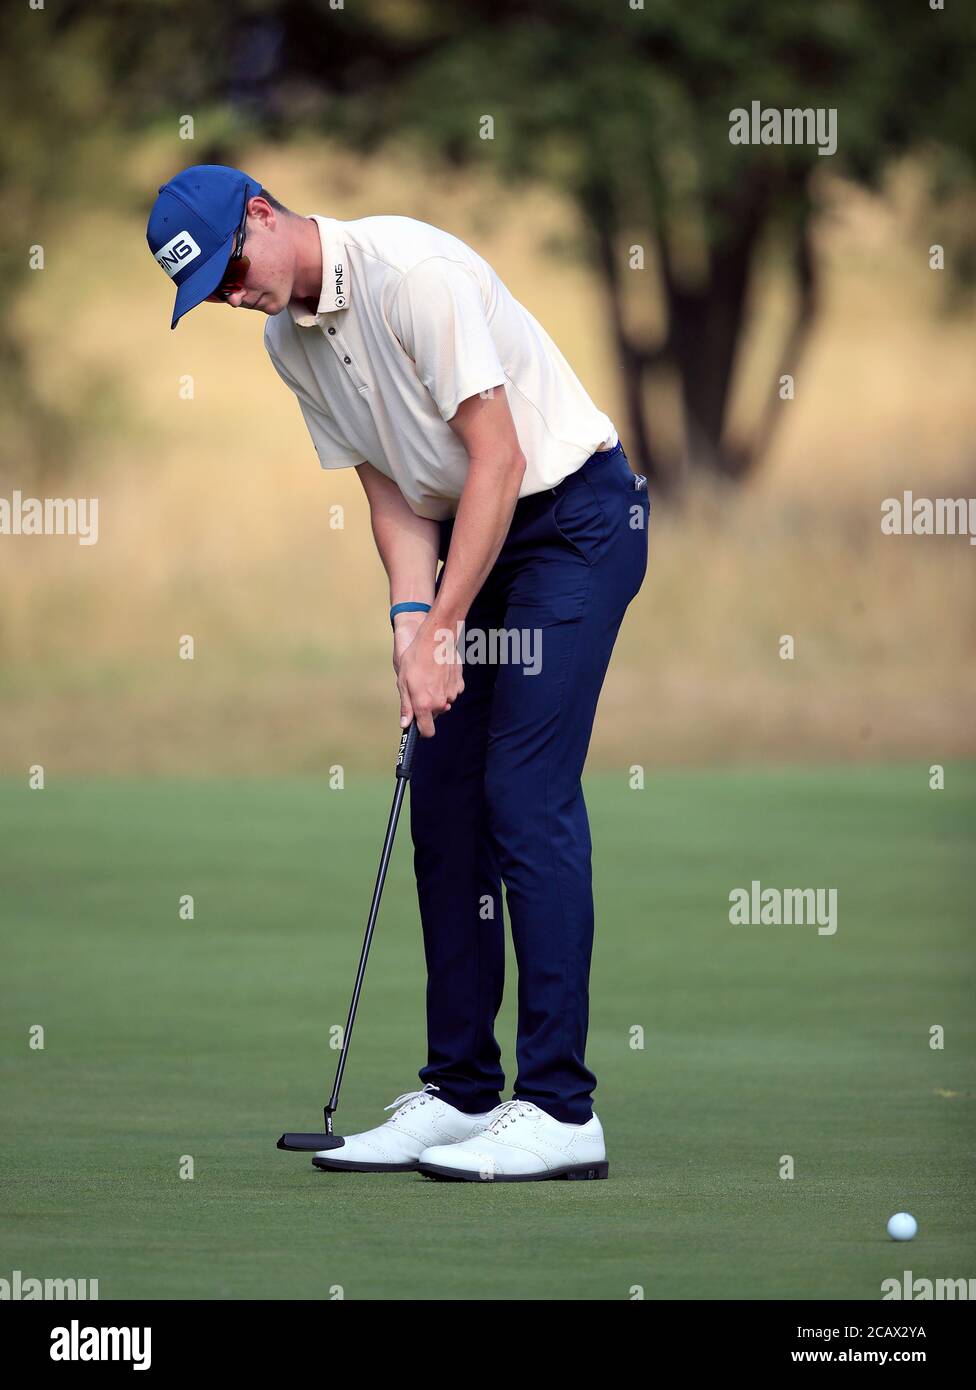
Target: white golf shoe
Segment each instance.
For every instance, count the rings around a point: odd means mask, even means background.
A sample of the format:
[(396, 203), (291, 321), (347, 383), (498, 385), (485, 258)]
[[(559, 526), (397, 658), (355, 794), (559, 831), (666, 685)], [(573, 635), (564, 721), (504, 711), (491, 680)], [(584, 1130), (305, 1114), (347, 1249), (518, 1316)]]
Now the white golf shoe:
[(511, 1182), (556, 1179), (581, 1180), (607, 1178), (608, 1170), (602, 1125), (594, 1114), (586, 1124), (577, 1125), (559, 1122), (531, 1103), (515, 1099), (503, 1103), (488, 1115), (488, 1124), (477, 1133), (457, 1144), (427, 1147), (420, 1156), (419, 1170), (431, 1179), (492, 1182)]
[(432, 1094), (439, 1088), (428, 1083), (423, 1089), (401, 1095), (384, 1109), (396, 1111), (390, 1120), (372, 1130), (344, 1137), (338, 1146), (318, 1151), (312, 1158), (313, 1165), (322, 1170), (366, 1172), (416, 1171), (420, 1152), (435, 1144), (441, 1150), (470, 1137), (487, 1123), (494, 1111), (474, 1116), (465, 1114)]

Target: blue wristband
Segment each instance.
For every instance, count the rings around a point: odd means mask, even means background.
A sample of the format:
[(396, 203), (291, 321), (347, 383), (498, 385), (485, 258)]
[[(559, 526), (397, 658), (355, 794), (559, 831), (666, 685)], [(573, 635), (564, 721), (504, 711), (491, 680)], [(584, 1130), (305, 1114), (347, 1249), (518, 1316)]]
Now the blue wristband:
[(405, 601), (393, 605), (390, 610), (390, 616), (391, 626), (393, 626), (395, 616), (399, 613), (404, 612), (429, 612), (432, 605), (417, 601)]

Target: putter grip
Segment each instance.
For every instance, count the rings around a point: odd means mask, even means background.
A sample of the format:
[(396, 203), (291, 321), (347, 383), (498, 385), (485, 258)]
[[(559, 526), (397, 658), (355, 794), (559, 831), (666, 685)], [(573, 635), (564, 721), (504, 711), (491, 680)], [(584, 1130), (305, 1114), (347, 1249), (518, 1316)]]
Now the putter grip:
[(415, 750), (418, 737), (418, 730), (415, 717), (406, 729), (402, 731), (396, 767), (396, 777), (402, 779), (410, 779)]

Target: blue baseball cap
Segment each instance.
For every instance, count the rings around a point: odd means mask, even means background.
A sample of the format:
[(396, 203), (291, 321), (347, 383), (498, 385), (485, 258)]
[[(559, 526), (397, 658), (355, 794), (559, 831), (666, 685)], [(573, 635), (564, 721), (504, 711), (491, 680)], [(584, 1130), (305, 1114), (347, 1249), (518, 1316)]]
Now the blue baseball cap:
[(234, 247), (236, 234), (242, 222), (247, 201), (261, 191), (262, 184), (238, 169), (217, 165), (197, 165), (186, 169), (160, 188), (147, 225), (147, 240), (154, 257), (178, 287), (171, 327), (175, 327), (180, 318), (214, 292), (222, 279)]

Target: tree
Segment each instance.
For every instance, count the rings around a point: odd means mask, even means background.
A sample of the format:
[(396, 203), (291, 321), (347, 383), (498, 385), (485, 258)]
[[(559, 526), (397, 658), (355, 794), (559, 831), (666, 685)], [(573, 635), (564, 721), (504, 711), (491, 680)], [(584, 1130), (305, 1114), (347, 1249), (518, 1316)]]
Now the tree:
[[(602, 275), (625, 395), (632, 457), (663, 487), (692, 467), (740, 478), (764, 456), (780, 413), (775, 388), (781, 373), (794, 373), (817, 308), (817, 266), (811, 239), (819, 170), (829, 163), (860, 183), (876, 187), (891, 162), (914, 150), (952, 184), (971, 183), (976, 150), (974, 17), (968, 6), (933, 11), (920, 0), (823, 0), (815, 6), (803, 0), (647, 0), (470, 0), (462, 6), (437, 2), (411, 9), (415, 22), (386, 23), (386, 4), (357, 5), (374, 20), (373, 60), (387, 56), (387, 76), (342, 108), (343, 135), (365, 149), (412, 131), (433, 154), (458, 166), (492, 163), (505, 183), (545, 182), (568, 194), (578, 209), (586, 257)], [(728, 423), (732, 377), (746, 327), (749, 290), (762, 257), (783, 259), (795, 285), (795, 311), (770, 388), (747, 438), (732, 439)], [(813, 145), (730, 144), (730, 113), (757, 100), (763, 107), (836, 109), (839, 137), (837, 156), (824, 158)], [(667, 314), (664, 332), (650, 340), (630, 311), (641, 290), (627, 258), (633, 244), (650, 248)], [(683, 457), (668, 457), (653, 433), (654, 385), (663, 376), (678, 377), (685, 424)], [(494, 139), (480, 139), (481, 116), (494, 115)]]
[[(108, 0), (96, 7), (67, 0), (57, 11), (21, 13), (8, 45), (7, 127), (24, 131), (28, 154), (0, 153), (14, 186), (4, 201), (7, 228), (25, 240), (80, 182), (77, 170), (96, 166), (109, 138), (135, 137), (164, 115), (222, 105), (236, 115), (225, 142), (194, 150), (194, 158), (233, 161), (238, 144), (255, 132), (282, 139), (316, 128), (365, 154), (404, 137), (452, 168), (490, 166), (507, 185), (551, 184), (578, 208), (582, 254), (602, 277), (628, 414), (627, 441), (633, 461), (665, 488), (691, 468), (741, 478), (764, 456), (780, 413), (772, 382), (746, 438), (731, 438), (729, 410), (735, 364), (747, 329), (749, 294), (758, 268), (775, 257), (788, 267), (795, 289), (795, 311), (774, 376), (794, 371), (816, 311), (818, 278), (811, 238), (820, 170), (828, 164), (863, 184), (876, 187), (894, 159), (917, 152), (944, 189), (972, 185), (976, 147), (974, 16), (971, 7), (948, 0), (945, 11), (909, 0), (646, 0), (363, 0), (335, 9), (336, 0), (156, 0), (151, 6)], [(772, 109), (837, 110), (838, 149), (827, 159), (809, 144), (732, 144), (730, 114), (755, 102)], [(655, 435), (655, 402), (664, 380), (677, 380), (683, 409), (685, 444), (677, 456)], [(634, 246), (643, 248), (667, 313), (662, 331), (652, 336), (640, 325), (647, 292), (630, 264)], [(12, 405), (30, 386), (9, 328), (0, 327), (0, 349)], [(25, 273), (15, 256), (0, 274), (9, 296)], [(974, 264), (973, 242), (954, 257), (956, 264)], [(484, 115), (494, 117), (493, 139), (482, 139)]]

